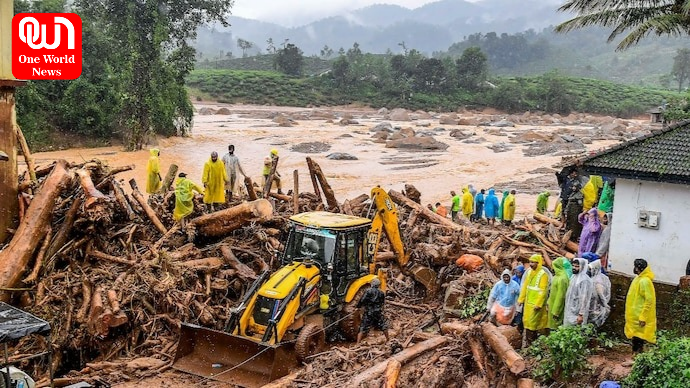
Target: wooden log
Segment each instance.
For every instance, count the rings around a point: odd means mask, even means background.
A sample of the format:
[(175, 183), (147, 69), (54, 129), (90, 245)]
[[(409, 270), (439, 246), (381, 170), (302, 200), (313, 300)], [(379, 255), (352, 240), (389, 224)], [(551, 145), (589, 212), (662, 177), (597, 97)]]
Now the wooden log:
[(213, 237), (217, 237), (226, 235), (233, 231), (253, 222), (265, 222), (271, 219), (273, 214), (273, 208), (269, 201), (265, 199), (259, 199), (255, 201), (243, 203), (230, 208), (195, 218), (190, 221), (190, 225), (195, 228), (197, 235)]
[(354, 215), (351, 205), (349, 200), (345, 200), (342, 206), (342, 208), (341, 210), (343, 214), (352, 215)]
[(427, 313), (431, 310), (429, 308), (425, 308), (418, 306), (410, 304), (402, 303), (390, 300), (391, 301), (386, 301), (386, 304), (407, 309), (418, 312), (423, 313)]
[(37, 183), (36, 167), (27, 142), (22, 130), (19, 126), (15, 124), (14, 127), (16, 137), (26, 163), (29, 176), (31, 182)]
[(107, 254), (103, 252), (97, 250), (91, 247), (87, 250), (86, 255), (98, 259), (126, 265), (132, 266), (136, 264), (136, 262), (128, 259), (115, 256)]
[[(418, 356), (428, 351), (433, 350), (447, 343), (449, 339), (443, 336), (438, 336), (426, 341), (416, 344), (411, 347), (405, 349), (391, 357), (404, 365)], [(387, 367), (389, 360), (384, 360), (367, 369), (353, 377), (346, 385), (352, 387), (356, 387), (365, 382), (374, 380), (384, 373)]]
[(117, 327), (122, 325), (128, 322), (128, 318), (126, 314), (121, 310), (120, 305), (118, 294), (115, 290), (112, 289), (107, 291), (107, 298), (109, 302), (110, 308), (112, 312), (112, 316), (109, 316), (108, 327)]
[(139, 190), (136, 182), (133, 178), (129, 182), (130, 186), (132, 189), (132, 195), (144, 211), (145, 213), (157, 229), (164, 235), (167, 231), (167, 230), (160, 220), (155, 212), (148, 204)]
[(82, 306), (78, 311), (76, 317), (77, 322), (83, 323), (86, 321), (87, 315), (90, 311), (91, 301), (92, 295), (91, 286), (88, 280), (84, 279), (82, 282)]
[(556, 219), (551, 218), (545, 215), (536, 212), (533, 214), (533, 218), (538, 221), (542, 223), (549, 224), (551, 224), (557, 227), (562, 227), (562, 222)]
[(131, 221), (135, 219), (136, 215), (126, 198), (126, 195), (122, 187), (119, 182), (112, 178), (110, 181), (116, 201), (120, 206), (127, 216), (127, 218)]
[(224, 263), (221, 258), (213, 257), (207, 258), (192, 260), (181, 262), (176, 262), (175, 265), (176, 265), (190, 269), (195, 270), (207, 272), (217, 271), (222, 267)]
[(470, 335), (468, 339), (469, 345), (475, 362), (482, 374), (486, 376), (487, 370), (485, 365), (486, 359), (486, 352), (482, 343), (475, 335)]
[(471, 327), (467, 325), (460, 322), (453, 321), (451, 322), (445, 322), (441, 323), (441, 332), (446, 335), (450, 334), (458, 337), (462, 335), (469, 330)]
[(84, 193), (86, 199), (85, 202), (85, 208), (89, 209), (96, 206), (101, 206), (107, 199), (107, 197), (95, 187), (93, 182), (89, 171), (83, 168), (76, 171), (78, 177)]
[(565, 248), (569, 251), (575, 253), (577, 253), (579, 250), (579, 246), (577, 242), (574, 242), (570, 240), (569, 239), (566, 243)]
[(456, 231), (464, 232), (467, 228), (437, 214), (423, 206), (418, 204), (406, 197), (402, 193), (392, 190), (391, 189), (388, 193), (392, 200), (399, 205), (403, 205), (417, 211), (422, 216), (429, 221), (445, 226)]
[(547, 239), (544, 235), (537, 231), (533, 230), (532, 232), (531, 230), (531, 235), (538, 239), (543, 245), (556, 252), (559, 252), (559, 247)]
[(497, 329), (493, 324), (486, 322), (481, 325), (481, 327), (483, 336), (495, 352), (508, 367), (513, 374), (518, 374), (524, 371), (526, 367), (526, 364), (524, 360), (514, 349), (507, 340)]
[(293, 172), (293, 199), (292, 197), (293, 203), (293, 215), (296, 214), (300, 213), (299, 204), (299, 177), (298, 170), (295, 169)]
[(258, 199), (253, 183), (250, 177), (249, 176), (245, 176), (244, 178), (244, 182), (249, 198), (250, 201), (254, 201)]
[(270, 171), (263, 188), (263, 198), (268, 198), (268, 194), (271, 190), (272, 185), (274, 177), (276, 173), (277, 166), (279, 159), (280, 158), (276, 155), (275, 157), (272, 157), (272, 161)]
[(316, 176), (315, 170), (311, 158), (306, 158), (307, 163), (310, 176), (314, 190), (314, 192), (318, 200), (318, 202), (322, 203), (322, 199), (321, 194), (319, 187), (318, 179)]
[(120, 310), (119, 299), (117, 293), (117, 291), (111, 289), (107, 291), (107, 298), (109, 302), (111, 309), (115, 315), (116, 314), (119, 313), (121, 309)]
[(292, 202), (294, 198), (288, 195), (275, 193), (273, 192), (269, 192), (268, 197), (274, 198), (285, 202)]
[(313, 160), (309, 157), (306, 157), (308, 164), (311, 163), (314, 173), (317, 178), (326, 199), (327, 211), (334, 212), (339, 212), (339, 205), (334, 192), (327, 180), (325, 175), (322, 171), (319, 165)]
[(177, 175), (178, 167), (176, 164), (171, 164), (169, 167), (168, 172), (167, 172), (162, 185), (158, 191), (158, 193), (162, 194), (166, 194), (171, 188), (176, 175)]
[(501, 325), (496, 328), (508, 341), (509, 344), (515, 349), (521, 348), (522, 342), (522, 332), (518, 331), (517, 327), (509, 325)]
[(395, 388), (397, 385), (397, 381), (402, 367), (402, 363), (395, 359), (390, 359), (387, 364), (385, 372), (385, 379), (384, 388)]
[(27, 210), (23, 221), (19, 226), (8, 246), (0, 254), (0, 288), (4, 289), (0, 293), (0, 301), (8, 302), (12, 293), (6, 290), (15, 288), (21, 280), (24, 271), (27, 267), (28, 263), (41, 240), (40, 236), (44, 233), (50, 221), (56, 198), (70, 181), (72, 175), (68, 171), (66, 162), (61, 159), (46, 180), (38, 193)]
[(92, 296), (91, 301), (90, 308), (87, 321), (87, 326), (89, 331), (92, 335), (96, 335), (102, 333), (103, 329), (100, 318), (104, 311), (104, 306), (102, 296), (103, 287), (97, 286)]
[(26, 277), (23, 281), (25, 284), (34, 283), (37, 279), (39, 273), (43, 265), (45, 254), (49, 246), (52, 236), (52, 228), (48, 225), (43, 242), (36, 257), (34, 267), (30, 275)]
[(519, 378), (517, 382), (517, 388), (534, 388), (534, 380), (527, 378)]
[(239, 277), (245, 279), (250, 279), (254, 280), (257, 278), (257, 274), (249, 267), (243, 263), (239, 261), (232, 251), (232, 249), (227, 245), (223, 243), (220, 248), (222, 254), (225, 260), (225, 264), (236, 270)]

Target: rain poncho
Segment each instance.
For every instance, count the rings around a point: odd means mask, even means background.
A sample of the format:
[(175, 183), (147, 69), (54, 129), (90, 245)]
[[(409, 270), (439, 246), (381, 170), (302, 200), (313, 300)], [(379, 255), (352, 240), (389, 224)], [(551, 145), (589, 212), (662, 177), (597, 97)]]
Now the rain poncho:
[(503, 217), (502, 219), (506, 221), (511, 221), (514, 219), (515, 215), (515, 197), (513, 194), (509, 194), (505, 201), (503, 209)]
[(565, 263), (564, 264), (564, 269), (569, 279), (573, 278), (572, 265), (569, 260), (566, 259)]
[(150, 156), (147, 165), (147, 171), (146, 192), (150, 194), (156, 193), (160, 188), (161, 184), (160, 173), (159, 149), (153, 147), (150, 151)]
[(535, 270), (528, 269), (522, 284), (518, 303), (524, 303), (523, 312), (523, 324), (525, 328), (534, 331), (544, 329), (547, 325), (548, 314), (545, 308), (549, 283), (549, 277), (543, 268), (543, 257), (537, 254), (530, 257), (530, 262), (536, 262), (537, 266)]
[(466, 187), (462, 189), (463, 193), (462, 200), (462, 212), (465, 217), (469, 218), (469, 217), (473, 212), (473, 197), (468, 188)]
[(612, 217), (612, 213), (607, 213), (606, 216), (608, 220), (608, 225), (602, 225), (602, 231), (596, 249), (596, 253), (599, 257), (603, 257), (609, 250), (611, 231)]
[(606, 213), (610, 213), (612, 211), (614, 199), (615, 189), (607, 182), (605, 182), (603, 188), (598, 206), (598, 210), (602, 211)]
[(503, 280), (503, 276), (507, 274), (510, 278), (510, 271), (506, 269), (502, 273), (501, 278), (494, 286), (491, 290), (487, 304), (487, 308), (491, 313), (491, 315), (496, 316), (497, 321), (502, 324), (510, 324), (512, 321), (516, 311), (516, 305), (517, 299), (520, 293), (520, 287), (516, 282), (511, 279), (507, 285)]
[(603, 188), (603, 180), (601, 176), (595, 175), (591, 175), (588, 182), (584, 185), (582, 189), (583, 199), (583, 210), (587, 211), (593, 207), (597, 202), (598, 198), (599, 190)]
[(587, 260), (580, 258), (576, 258), (580, 265), (580, 271), (571, 278), (566, 295), (564, 315), (564, 325), (569, 326), (578, 325), (577, 321), (578, 315), (582, 315), (583, 320), (581, 324), (588, 324), (589, 308), (593, 290), (593, 285), (592, 281), (587, 274)]
[(549, 197), (550, 196), (550, 192), (546, 191), (538, 195), (537, 200), (536, 207), (536, 211), (541, 214), (545, 214), (546, 210), (547, 210)]
[(498, 199), (495, 194), (495, 189), (489, 189), (488, 193), (485, 199), (485, 206), (484, 211), (486, 218), (496, 218), (498, 213), (499, 203)]
[(610, 312), (610, 308), (609, 303), (611, 295), (611, 284), (609, 278), (601, 272), (602, 265), (600, 260), (594, 260), (589, 266), (594, 287), (590, 305), (589, 317), (589, 321), (599, 327), (603, 325)]
[(503, 215), (505, 206), (505, 202), (509, 194), (509, 191), (505, 191), (502, 193), (502, 197), (498, 210), (498, 214), (497, 218), (500, 220), (503, 219)]
[(219, 158), (215, 162), (210, 158), (204, 165), (202, 180), (205, 187), (204, 202), (205, 204), (221, 203), (225, 203), (225, 195), (224, 186), (228, 179), (223, 163)]
[(554, 270), (555, 274), (552, 280), (547, 304), (548, 308), (548, 327), (551, 329), (556, 329), (563, 324), (563, 314), (565, 306), (565, 297), (568, 289), (569, 279), (564, 268), (564, 263), (569, 262), (563, 257), (559, 257), (551, 263)]
[(554, 217), (558, 219), (559, 218), (560, 218), (562, 211), (562, 202), (560, 201), (558, 201), (554, 212)]
[(513, 275), (512, 279), (519, 285), (523, 284), (522, 283), (522, 275), (523, 277), (525, 271), (525, 267), (521, 264), (515, 268), (515, 275)]
[(601, 234), (601, 225), (600, 223), (597, 209), (592, 208), (585, 214), (579, 214), (578, 219), (579, 223), (583, 225), (582, 231), (580, 237), (578, 256), (582, 256), (585, 252), (591, 252), (595, 251)]
[[(648, 266), (638, 275), (633, 280), (628, 291), (626, 299), (625, 322), (625, 334), (627, 338), (637, 337), (652, 343), (656, 343), (656, 303), (655, 290), (652, 282), (654, 278), (654, 274)], [(644, 327), (639, 324), (641, 321), (646, 323)]]
[(200, 187), (185, 177), (180, 177), (177, 182), (175, 189), (175, 206), (173, 216), (174, 220), (179, 220), (187, 216), (193, 212), (193, 196), (194, 198), (193, 190), (202, 193), (205, 191)]
[(452, 198), (452, 202), (451, 211), (456, 212), (458, 212), (460, 209), (460, 196), (456, 194)]
[(485, 195), (480, 192), (478, 193), (477, 193), (474, 199), (474, 216), (475, 220), (477, 220), (481, 219), (484, 212), (485, 200), (484, 196)]
[(222, 160), (225, 167), (226, 174), (230, 181), (226, 185), (226, 189), (230, 191), (234, 191), (237, 174), (238, 169), (242, 175), (246, 175), (243, 170), (240, 163), (239, 158), (235, 155), (228, 152), (223, 156)]

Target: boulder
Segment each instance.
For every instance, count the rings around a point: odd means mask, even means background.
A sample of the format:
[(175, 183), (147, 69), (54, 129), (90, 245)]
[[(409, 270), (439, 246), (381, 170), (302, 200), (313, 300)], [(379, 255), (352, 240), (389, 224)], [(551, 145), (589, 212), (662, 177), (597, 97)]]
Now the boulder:
[(278, 126), (283, 127), (291, 127), (293, 123), (291, 119), (285, 116), (281, 115), (274, 117), (273, 122), (274, 122), (278, 124)]
[(405, 137), (413, 137), (416, 135), (415, 131), (411, 128), (409, 127), (404, 128), (400, 129), (399, 133)]
[(393, 121), (411, 121), (410, 115), (409, 114), (407, 110), (401, 108), (397, 108), (392, 111), (391, 111), (389, 115), (389, 119)]
[(486, 147), (492, 150), (496, 153), (506, 152), (512, 150), (513, 146), (507, 143), (502, 142), (498, 142)]
[(489, 124), (489, 125), (493, 127), (515, 127), (515, 125), (514, 123), (504, 119), (501, 120), (496, 122), (493, 122)]
[(375, 133), (374, 133), (371, 138), (374, 139), (375, 142), (384, 142), (388, 139), (389, 133), (386, 131), (380, 131)]
[(458, 124), (458, 120), (455, 118), (449, 115), (442, 115), (439, 120), (439, 124), (444, 125), (456, 125)]
[(627, 126), (622, 124), (622, 123), (613, 121), (615, 122), (602, 125), (601, 128), (601, 132), (609, 134), (616, 133), (618, 133), (626, 131), (627, 127)]
[(359, 123), (358, 121), (350, 118), (344, 118), (339, 121), (339, 124), (343, 126), (350, 125), (358, 125)]
[(388, 122), (381, 122), (374, 127), (370, 129), (370, 131), (375, 132), (385, 131), (388, 132), (393, 132), (393, 126)]
[(332, 160), (358, 160), (358, 158), (354, 156), (347, 153), (334, 153), (327, 155), (326, 158)]
[(474, 135), (475, 135), (475, 133), (471, 131), (456, 129), (452, 129), (454, 130), (451, 130), (449, 135), (454, 138), (461, 140), (466, 139)]
[(200, 109), (199, 108), (198, 114), (201, 115), (212, 115), (216, 113), (217, 112), (213, 109), (208, 107), (204, 107)]
[(592, 144), (592, 138), (588, 137), (583, 137), (579, 140), (584, 144)]
[(457, 120), (457, 125), (470, 125), (474, 126), (479, 125), (480, 121), (477, 119), (473, 117), (462, 117)]
[(231, 112), (228, 108), (224, 107), (223, 107), (219, 109), (218, 109), (215, 114), (220, 115), (230, 115), (231, 113)]
[(420, 120), (418, 119), (427, 120), (432, 118), (432, 115), (424, 111), (419, 110), (417, 111), (416, 111), (411, 115), (413, 119)]
[(390, 112), (389, 111), (387, 108), (383, 107), (384, 108), (380, 108), (377, 112), (377, 114), (382, 115), (386, 115)]
[(449, 146), (446, 144), (438, 141), (432, 137), (411, 137), (409, 138), (404, 138), (396, 140), (390, 140), (386, 142), (386, 148), (406, 149), (415, 150), (446, 150)]

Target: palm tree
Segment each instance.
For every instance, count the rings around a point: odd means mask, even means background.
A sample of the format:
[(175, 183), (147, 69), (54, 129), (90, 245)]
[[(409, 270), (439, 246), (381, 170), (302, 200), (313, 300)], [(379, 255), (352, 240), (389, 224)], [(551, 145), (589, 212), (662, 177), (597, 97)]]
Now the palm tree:
[(555, 27), (557, 32), (567, 32), (576, 29), (596, 25), (614, 28), (608, 38), (609, 43), (620, 35), (627, 34), (615, 49), (618, 51), (626, 49), (636, 44), (643, 38), (652, 33), (659, 35), (690, 35), (690, 0), (568, 0), (558, 10), (564, 12), (575, 12), (578, 16)]

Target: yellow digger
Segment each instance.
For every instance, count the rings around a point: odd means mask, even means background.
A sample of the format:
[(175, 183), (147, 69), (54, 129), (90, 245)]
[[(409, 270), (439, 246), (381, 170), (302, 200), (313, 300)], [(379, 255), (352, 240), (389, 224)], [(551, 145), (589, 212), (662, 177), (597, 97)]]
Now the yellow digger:
[(380, 278), (382, 290), (387, 289), (385, 272), (375, 260), (382, 232), (387, 235), (402, 271), (411, 275), (431, 293), (436, 291), (436, 273), (428, 267), (410, 264), (404, 251), (397, 219), (397, 210), (384, 189), (377, 187), (372, 190), (373, 219), (325, 212), (309, 212), (298, 214), (290, 218), (290, 230), (282, 260), (282, 267), (269, 276), (268, 272), (262, 273), (247, 291), (237, 307), (231, 310), (225, 332), (183, 323), (173, 368), (197, 375), (246, 387), (258, 387), (285, 375), (311, 356), (320, 352), (325, 343), (326, 331), (339, 329), (350, 340), (355, 340), (361, 320), (361, 313), (355, 306), (373, 278)]

